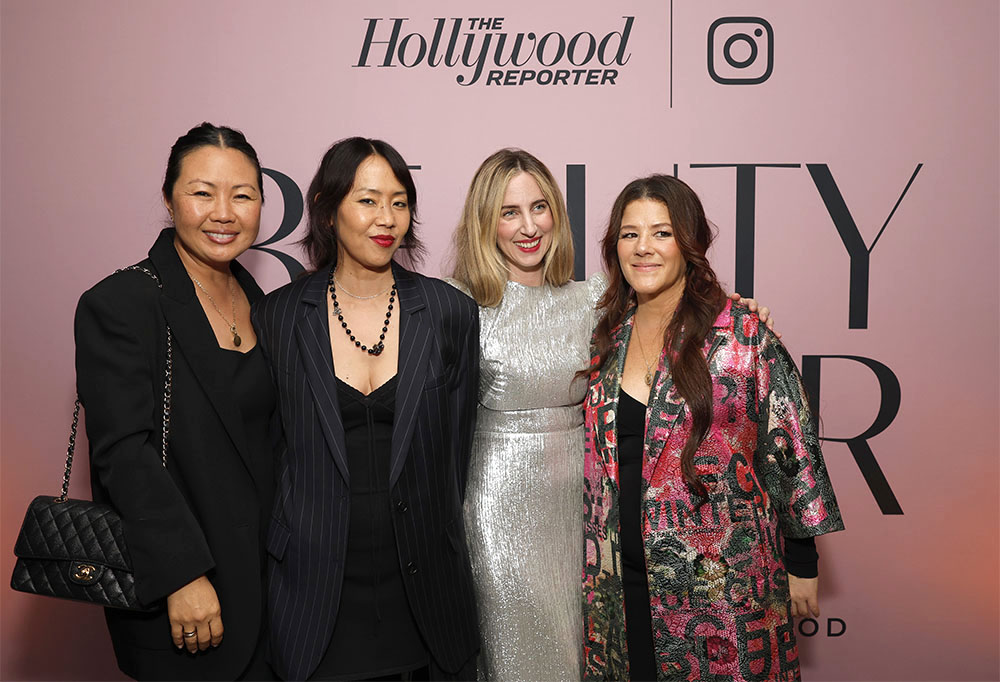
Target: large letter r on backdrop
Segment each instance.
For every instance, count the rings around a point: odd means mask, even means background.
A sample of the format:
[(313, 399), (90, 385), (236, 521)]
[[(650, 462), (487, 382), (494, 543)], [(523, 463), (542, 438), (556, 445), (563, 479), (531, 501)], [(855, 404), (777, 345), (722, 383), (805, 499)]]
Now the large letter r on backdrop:
[(847, 355), (804, 355), (802, 363), (803, 383), (812, 405), (818, 412), (820, 391), (820, 368), (822, 359), (842, 359), (860, 362), (873, 371), (879, 382), (881, 398), (879, 411), (872, 425), (862, 433), (854, 437), (844, 438), (822, 436), (821, 440), (847, 443), (850, 450), (875, 499), (884, 515), (904, 514), (867, 441), (879, 434), (889, 426), (897, 415), (901, 401), (901, 391), (898, 379), (891, 369), (883, 363), (866, 357)]

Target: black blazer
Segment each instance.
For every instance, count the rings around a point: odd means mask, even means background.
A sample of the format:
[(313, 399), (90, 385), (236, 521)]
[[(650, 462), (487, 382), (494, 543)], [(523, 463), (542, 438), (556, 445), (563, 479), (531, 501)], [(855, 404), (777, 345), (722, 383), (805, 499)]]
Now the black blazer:
[[(396, 407), (390, 458), (390, 483), (394, 509), (392, 518), (406, 593), (421, 634), (437, 664), (446, 671), (458, 671), (478, 650), (478, 628), (461, 511), (477, 403), (479, 355), (478, 309), (472, 299), (442, 281), (421, 276), (392, 263), (398, 294), (400, 337)], [(316, 272), (270, 294), (252, 309), (254, 324), (278, 386), (287, 457), (280, 468), (275, 514), (268, 537), (271, 662), (280, 676), (298, 681), (312, 674), (330, 642), (337, 616), (347, 547), (350, 478), (330, 344), (327, 305), (327, 272)]]
[[(76, 312), (77, 389), (85, 410), (94, 500), (110, 503), (120, 512), (136, 578), (137, 595), (142, 602), (162, 606), (153, 614), (105, 610), (120, 669), (139, 679), (234, 679), (242, 673), (259, 641), (263, 607), (261, 505), (273, 502), (273, 473), (260, 481), (251, 472), (242, 418), (215, 359), (219, 345), (173, 244), (174, 229), (163, 230), (141, 265), (159, 276), (163, 289), (144, 273), (130, 270), (111, 275), (83, 294)], [(218, 593), (225, 632), (222, 645), (194, 656), (174, 648), (163, 599), (172, 592), (206, 572)], [(161, 429), (166, 323), (173, 332), (172, 406), (167, 469), (161, 466)], [(264, 295), (249, 273), (235, 262), (231, 269), (252, 303)]]

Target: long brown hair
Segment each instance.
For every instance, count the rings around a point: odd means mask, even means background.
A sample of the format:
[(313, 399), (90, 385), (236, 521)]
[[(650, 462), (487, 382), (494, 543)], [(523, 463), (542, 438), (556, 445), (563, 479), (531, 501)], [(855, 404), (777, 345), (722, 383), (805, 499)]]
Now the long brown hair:
[(613, 346), (612, 333), (622, 322), (635, 296), (625, 279), (618, 257), (619, 232), (626, 207), (634, 201), (648, 199), (660, 202), (668, 208), (675, 241), (687, 264), (685, 289), (664, 333), (664, 344), (676, 388), (690, 408), (693, 425), (690, 437), (682, 449), (681, 464), (684, 479), (696, 494), (707, 500), (707, 488), (698, 476), (693, 463), (695, 452), (707, 435), (712, 419), (712, 383), (707, 361), (702, 349), (713, 324), (726, 302), (726, 297), (705, 255), (714, 237), (697, 194), (685, 183), (669, 175), (653, 175), (630, 182), (616, 198), (605, 234), (601, 243), (603, 260), (610, 284), (597, 305), (603, 313), (595, 329), (594, 343), (599, 356), (599, 368), (608, 360)]
[(523, 171), (532, 176), (549, 206), (554, 222), (551, 245), (543, 260), (544, 281), (554, 286), (560, 286), (572, 279), (574, 258), (573, 242), (563, 196), (549, 169), (533, 155), (521, 149), (507, 148), (496, 152), (486, 159), (475, 173), (467, 194), (461, 218), (454, 235), (454, 278), (465, 285), (480, 306), (491, 307), (500, 304), (508, 277), (508, 266), (497, 245), (497, 225), (500, 217), (504, 195), (511, 180)]

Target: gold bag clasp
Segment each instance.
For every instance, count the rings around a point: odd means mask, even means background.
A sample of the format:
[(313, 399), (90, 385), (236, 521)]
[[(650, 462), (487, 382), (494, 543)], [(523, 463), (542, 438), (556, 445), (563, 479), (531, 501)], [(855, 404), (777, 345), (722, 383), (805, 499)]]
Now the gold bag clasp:
[(74, 566), (71, 574), (74, 581), (84, 584), (88, 584), (94, 581), (98, 575), (97, 567), (91, 564), (83, 563), (79, 563)]

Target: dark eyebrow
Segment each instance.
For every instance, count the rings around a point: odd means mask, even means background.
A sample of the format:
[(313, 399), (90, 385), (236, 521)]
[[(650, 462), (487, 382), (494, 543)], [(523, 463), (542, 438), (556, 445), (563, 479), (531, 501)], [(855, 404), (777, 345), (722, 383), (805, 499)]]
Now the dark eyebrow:
[[(187, 183), (188, 185), (193, 184), (204, 184), (213, 188), (216, 187), (215, 183), (205, 180), (196, 178), (191, 180)], [(244, 183), (233, 186), (233, 189), (247, 188), (259, 193), (259, 190), (255, 186), (249, 183)]]
[[(653, 229), (665, 227), (669, 227), (672, 228), (672, 224), (669, 222), (661, 222), (649, 226)], [(622, 224), (618, 230), (627, 229), (638, 229), (637, 227), (629, 224)]]
[[(357, 188), (353, 193), (364, 193), (368, 192), (380, 195), (383, 193), (381, 191), (374, 188)], [(399, 191), (390, 193), (390, 196), (408, 195), (405, 189)]]

